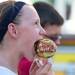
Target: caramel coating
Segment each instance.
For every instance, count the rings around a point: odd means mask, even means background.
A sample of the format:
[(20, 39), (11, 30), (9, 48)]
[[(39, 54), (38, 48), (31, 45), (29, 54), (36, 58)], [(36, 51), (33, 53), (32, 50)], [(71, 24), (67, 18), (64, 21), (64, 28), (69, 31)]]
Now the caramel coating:
[(38, 56), (44, 58), (49, 58), (53, 56), (54, 56), (54, 55), (56, 51), (57, 46), (56, 45), (53, 41), (47, 38), (44, 38), (39, 40), (35, 43), (34, 48), (35, 46), (35, 51), (37, 55)]

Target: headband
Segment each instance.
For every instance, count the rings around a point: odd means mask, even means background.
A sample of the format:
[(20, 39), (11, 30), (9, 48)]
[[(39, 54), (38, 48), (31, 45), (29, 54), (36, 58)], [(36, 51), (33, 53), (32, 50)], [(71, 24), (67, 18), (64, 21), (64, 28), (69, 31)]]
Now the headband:
[(3, 38), (3, 37), (5, 34), (8, 28), (9, 23), (13, 22), (13, 21), (18, 14), (21, 9), (25, 4), (26, 3), (22, 2), (18, 1), (19, 2), (15, 2), (15, 4), (8, 7), (7, 10), (3, 16), (3, 17), (0, 23), (0, 42)]

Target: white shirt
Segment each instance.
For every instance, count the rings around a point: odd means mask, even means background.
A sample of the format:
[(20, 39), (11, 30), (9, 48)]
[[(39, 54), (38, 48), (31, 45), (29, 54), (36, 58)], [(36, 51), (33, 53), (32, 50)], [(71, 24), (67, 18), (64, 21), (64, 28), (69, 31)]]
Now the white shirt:
[(7, 68), (2, 66), (0, 66), (0, 75), (18, 75)]

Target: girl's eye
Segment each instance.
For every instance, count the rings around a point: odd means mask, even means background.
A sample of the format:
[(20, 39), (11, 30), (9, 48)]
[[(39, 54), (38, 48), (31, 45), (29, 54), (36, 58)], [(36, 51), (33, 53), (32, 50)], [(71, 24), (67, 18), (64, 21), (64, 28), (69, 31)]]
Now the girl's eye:
[(38, 22), (35, 22), (35, 25), (38, 25)]
[(40, 26), (40, 21), (38, 20), (36, 20), (35, 23), (36, 26)]

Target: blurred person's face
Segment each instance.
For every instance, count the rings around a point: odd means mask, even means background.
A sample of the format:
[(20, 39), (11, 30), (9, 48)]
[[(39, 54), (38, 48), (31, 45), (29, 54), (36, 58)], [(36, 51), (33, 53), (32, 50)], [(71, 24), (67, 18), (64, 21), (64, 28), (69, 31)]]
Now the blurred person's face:
[(28, 6), (27, 4), (27, 6), (25, 5), (22, 10), (22, 15), (20, 20), (21, 20), (19, 27), (18, 25), (18, 30), (19, 34), (17, 35), (19, 35), (19, 39), (18, 42), (20, 47), (19, 47), (22, 51), (22, 52), (27, 59), (32, 60), (34, 56), (35, 52), (34, 51), (34, 43), (38, 40), (42, 38), (42, 37), (45, 33), (44, 29), (42, 28), (40, 24), (40, 20), (38, 15), (34, 8), (32, 6)]
[(48, 37), (53, 40), (56, 44), (56, 45), (60, 45), (60, 38), (61, 26), (53, 25), (54, 26), (46, 25), (44, 28), (46, 32)]

